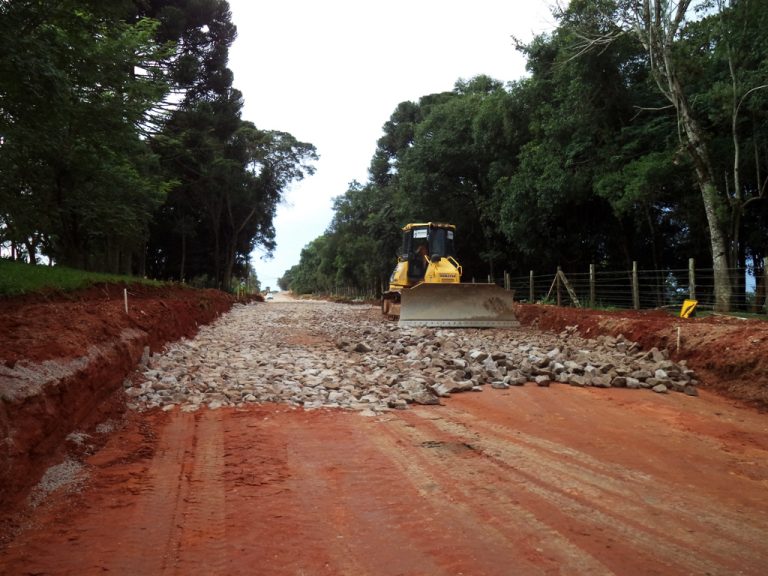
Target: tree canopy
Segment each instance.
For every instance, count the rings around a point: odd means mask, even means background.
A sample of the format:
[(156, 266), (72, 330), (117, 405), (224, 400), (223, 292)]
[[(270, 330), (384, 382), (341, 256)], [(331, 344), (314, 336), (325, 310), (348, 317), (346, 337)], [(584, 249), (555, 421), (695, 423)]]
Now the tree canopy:
[[(309, 244), (281, 283), (302, 292), (342, 285), (374, 290), (384, 287), (395, 260), (401, 225), (416, 221), (446, 221), (458, 225), (458, 255), (467, 279), (547, 269), (584, 270), (589, 264), (624, 269), (633, 261), (654, 270), (683, 267), (689, 257), (713, 263), (717, 307), (723, 308), (746, 287), (740, 270), (751, 265), (758, 274), (768, 252), (768, 44), (764, 40), (768, 14), (759, 0), (574, 0), (555, 12), (556, 29), (517, 46), (527, 59), (528, 76), (509, 83), (485, 76), (457, 80), (452, 90), (398, 104), (384, 125), (369, 167), (368, 180), (339, 191), (327, 232)], [(56, 263), (94, 270), (134, 273), (229, 288), (233, 278), (248, 276), (249, 254), (258, 246), (268, 253), (275, 248), (274, 212), (288, 184), (313, 174), (316, 149), (285, 132), (261, 129), (241, 117), (244, 101), (226, 61), (237, 32), (226, 0), (62, 0), (56, 3), (16, 0), (0, 3), (0, 34), (7, 40), (0, 59), (0, 241), (15, 259), (36, 264), (41, 255)]]
[[(744, 290), (743, 277), (734, 271), (749, 264), (759, 268), (768, 251), (768, 122), (768, 45), (762, 40), (768, 15), (756, 0), (686, 2), (602, 0), (574, 0), (556, 14), (556, 30), (517, 47), (527, 58), (528, 77), (508, 84), (483, 76), (457, 81), (453, 90), (398, 104), (386, 124), (370, 165), (368, 182), (351, 185), (336, 201), (334, 218), (326, 233), (308, 246), (298, 263), (282, 280), (298, 291), (322, 290), (335, 282), (357, 287), (384, 286), (395, 261), (401, 225), (416, 221), (446, 221), (457, 225), (459, 258), (467, 277), (499, 276), (502, 269), (523, 275), (530, 269), (585, 271), (591, 263), (604, 268), (627, 269), (634, 260), (647, 269), (685, 268), (690, 257), (724, 267), (727, 290)], [(661, 31), (667, 34), (666, 46), (648, 46), (648, 33), (656, 42)], [(658, 67), (661, 49), (668, 68)]]
[(214, 286), (229, 287), (234, 275), (246, 276), (249, 254), (257, 245), (269, 252), (274, 248), (273, 216), (287, 184), (313, 173), (314, 147), (283, 132), (261, 130), (241, 117), (243, 99), (227, 66), (228, 50), (237, 35), (226, 0), (124, 0), (106, 3), (89, 0), (65, 0), (51, 4), (28, 0), (0, 3), (0, 33), (6, 40), (0, 61), (0, 243), (11, 247), (12, 257), (35, 264), (41, 254), (53, 262), (91, 270), (152, 275), (159, 278), (192, 279)]

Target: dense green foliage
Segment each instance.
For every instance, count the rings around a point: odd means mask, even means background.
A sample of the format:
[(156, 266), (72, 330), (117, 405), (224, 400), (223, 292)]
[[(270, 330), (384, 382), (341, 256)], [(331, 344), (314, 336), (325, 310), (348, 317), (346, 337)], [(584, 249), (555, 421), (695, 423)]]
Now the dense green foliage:
[(234, 276), (248, 276), (248, 256), (257, 245), (269, 252), (274, 248), (273, 214), (287, 184), (313, 172), (314, 148), (286, 133), (260, 130), (240, 117), (243, 102), (227, 66), (228, 50), (236, 34), (226, 0), (122, 0), (117, 2), (16, 0), (0, 3), (0, 34), (5, 40), (0, 65), (0, 244), (10, 250), (11, 258), (35, 264), (42, 254), (58, 264), (83, 269), (181, 279), (198, 278), (214, 286), (229, 287)]
[[(689, 257), (711, 262), (710, 227), (703, 204), (695, 157), (676, 111), (660, 88), (647, 51), (631, 29), (620, 27), (623, 2), (574, 0), (559, 14), (556, 30), (519, 47), (527, 57), (528, 78), (507, 84), (482, 76), (456, 83), (454, 90), (399, 104), (384, 126), (365, 184), (355, 184), (335, 201), (335, 215), (326, 233), (306, 246), (299, 263), (282, 277), (280, 285), (301, 292), (328, 290), (331, 286), (384, 287), (395, 260), (401, 225), (418, 221), (447, 221), (457, 225), (459, 259), (465, 270), (465, 280), (500, 276), (503, 270), (522, 275), (530, 269), (586, 271), (592, 262), (601, 268), (629, 269), (633, 260), (646, 269), (685, 268)], [(709, 159), (717, 194), (719, 225), (728, 240), (730, 268), (760, 263), (768, 253), (768, 204), (765, 193), (768, 170), (768, 89), (768, 45), (765, 41), (768, 13), (756, 0), (738, 0), (684, 24), (670, 55), (710, 151)], [(734, 289), (743, 289), (736, 274), (732, 275)]]
[(0, 259), (0, 296), (13, 296), (51, 290), (56, 291), (68, 291), (82, 289), (100, 283), (138, 283), (160, 286), (162, 282), (140, 278), (85, 271), (62, 266), (30, 266), (26, 263), (16, 262), (5, 259)]

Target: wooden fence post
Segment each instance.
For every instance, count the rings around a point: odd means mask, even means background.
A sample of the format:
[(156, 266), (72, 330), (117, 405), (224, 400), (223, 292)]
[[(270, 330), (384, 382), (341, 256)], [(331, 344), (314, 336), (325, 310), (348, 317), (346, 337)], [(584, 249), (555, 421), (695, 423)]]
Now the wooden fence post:
[(560, 268), (558, 271), (557, 277), (562, 284), (565, 288), (572, 302), (576, 307), (580, 308), (581, 304), (575, 291), (568, 280)]
[(556, 282), (556, 290), (557, 306), (560, 307), (561, 305), (561, 267), (559, 266), (557, 267)]
[(696, 291), (695, 268), (695, 258), (689, 258), (688, 274), (689, 278), (689, 299), (696, 300)]
[(632, 277), (632, 286), (633, 304), (633, 308), (638, 311), (640, 307), (639, 294), (639, 286), (638, 273), (637, 262), (633, 260)]
[(590, 308), (594, 308), (596, 303), (595, 266), (594, 264), (590, 264), (589, 269), (589, 304)]
[(534, 304), (535, 300), (535, 294), (534, 275), (534, 271), (530, 269), (529, 276), (529, 302)]

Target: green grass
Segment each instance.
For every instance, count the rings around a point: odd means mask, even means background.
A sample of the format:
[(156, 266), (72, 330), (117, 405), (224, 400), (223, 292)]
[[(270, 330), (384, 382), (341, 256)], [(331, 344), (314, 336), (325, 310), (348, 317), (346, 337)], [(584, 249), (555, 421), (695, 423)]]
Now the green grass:
[(98, 283), (141, 283), (159, 286), (162, 282), (135, 277), (88, 272), (59, 266), (32, 265), (0, 259), (0, 296), (11, 296), (41, 292), (50, 290), (69, 291), (85, 288)]

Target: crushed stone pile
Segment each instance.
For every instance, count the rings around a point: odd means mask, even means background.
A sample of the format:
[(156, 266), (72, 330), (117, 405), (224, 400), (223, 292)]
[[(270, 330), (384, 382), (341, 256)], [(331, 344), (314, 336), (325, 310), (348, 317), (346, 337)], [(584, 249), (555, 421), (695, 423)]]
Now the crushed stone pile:
[(288, 303), (238, 305), (213, 324), (203, 327), (194, 339), (182, 340), (167, 347), (163, 353), (150, 356), (146, 349), (139, 372), (125, 383), (131, 409), (162, 408), (168, 410), (178, 405), (183, 411), (269, 402), (285, 403), (310, 409), (335, 408), (358, 410), (369, 416), (392, 409), (406, 409), (409, 404), (436, 404), (453, 393), (482, 390), (486, 386), (504, 389), (529, 383), (544, 387), (557, 382), (573, 386), (614, 387), (649, 389), (657, 393), (676, 392), (697, 396), (695, 373), (683, 362), (671, 362), (665, 350), (642, 351), (637, 344), (621, 336), (584, 339), (573, 325), (559, 334), (539, 332), (532, 328), (500, 329), (463, 329), (399, 328), (395, 322), (381, 321), (369, 307), (304, 301)]

